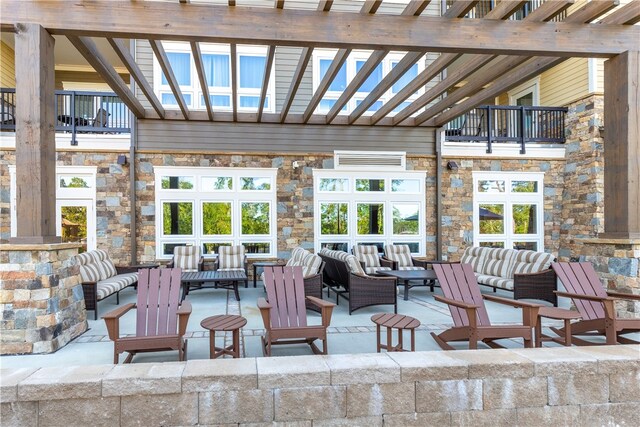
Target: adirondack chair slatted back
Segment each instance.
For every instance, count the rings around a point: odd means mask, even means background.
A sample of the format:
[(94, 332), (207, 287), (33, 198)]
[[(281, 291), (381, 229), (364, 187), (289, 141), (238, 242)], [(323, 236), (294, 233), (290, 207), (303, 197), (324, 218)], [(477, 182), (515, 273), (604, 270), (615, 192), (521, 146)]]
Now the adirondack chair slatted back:
[(177, 333), (177, 311), (180, 299), (181, 273), (181, 268), (143, 269), (139, 270), (137, 305), (137, 315), (136, 332), (137, 336), (152, 336), (173, 335)]
[(271, 314), (271, 328), (303, 327), (307, 326), (307, 320), (305, 302), (303, 270), (301, 266), (289, 267), (276, 266), (274, 267), (265, 267), (264, 272), (268, 301), (272, 305)]
[[(477, 322), (478, 326), (490, 326), (490, 322), (478, 284), (471, 264), (463, 264), (434, 264), (433, 267), (441, 287), (443, 293), (447, 298), (479, 306), (477, 310)], [(465, 310), (460, 308), (449, 305), (449, 308), (454, 321), (454, 326), (468, 326), (469, 322)]]
[[(552, 267), (567, 291), (567, 292), (582, 295), (604, 297), (608, 296), (594, 269), (591, 263), (585, 262), (559, 262), (552, 264)], [(605, 317), (605, 311), (603, 306), (600, 302), (577, 299), (572, 299), (575, 305), (584, 320), (601, 319)]]

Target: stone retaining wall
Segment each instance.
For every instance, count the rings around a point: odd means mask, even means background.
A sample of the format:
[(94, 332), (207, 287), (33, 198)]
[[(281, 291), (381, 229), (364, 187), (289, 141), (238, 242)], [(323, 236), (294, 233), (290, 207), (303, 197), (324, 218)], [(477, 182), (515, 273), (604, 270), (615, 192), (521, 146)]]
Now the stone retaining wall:
[(383, 426), (471, 425), (475, 426), (612, 425), (637, 425), (637, 409), (640, 402), (640, 346), (601, 347), (399, 353), (207, 360), (153, 364), (112, 365), (0, 370), (2, 426), (69, 425), (116, 426), (151, 425), (176, 426), (180, 425), (323, 426), (354, 425)]

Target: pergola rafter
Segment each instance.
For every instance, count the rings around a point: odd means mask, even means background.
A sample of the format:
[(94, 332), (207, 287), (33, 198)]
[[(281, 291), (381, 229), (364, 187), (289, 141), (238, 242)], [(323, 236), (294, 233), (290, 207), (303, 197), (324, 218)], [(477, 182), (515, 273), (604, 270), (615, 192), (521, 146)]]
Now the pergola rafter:
[[(266, 59), (263, 79), (260, 96), (256, 121), (260, 122), (263, 114), (264, 106), (268, 89), (269, 81), (275, 55), (275, 46), (269, 46)], [(271, 102), (276, 102), (272, 98)]]
[(162, 42), (158, 40), (149, 40), (150, 45), (163, 72), (181, 111), (184, 119), (189, 120), (189, 111), (178, 83), (177, 79), (174, 74), (167, 55), (162, 45)]
[(190, 44), (195, 66), (198, 77), (203, 95), (205, 103), (205, 107), (209, 118), (209, 120), (214, 120), (214, 112), (213, 114), (211, 103), (206, 75), (203, 65), (202, 56), (200, 48), (199, 43), (195, 42), (191, 42)]

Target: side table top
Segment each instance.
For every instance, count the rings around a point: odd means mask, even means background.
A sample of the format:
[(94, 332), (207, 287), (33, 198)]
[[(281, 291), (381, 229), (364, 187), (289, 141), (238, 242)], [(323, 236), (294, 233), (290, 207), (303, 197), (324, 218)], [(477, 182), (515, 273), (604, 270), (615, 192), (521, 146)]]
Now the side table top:
[(372, 316), (371, 319), (375, 324), (385, 327), (401, 329), (414, 329), (420, 326), (421, 322), (413, 317), (399, 314), (385, 313), (380, 313)]
[(246, 325), (247, 321), (244, 317), (237, 315), (216, 315), (214, 316), (208, 317), (202, 320), (200, 324), (203, 328), (210, 330), (219, 331), (230, 331), (238, 329)]

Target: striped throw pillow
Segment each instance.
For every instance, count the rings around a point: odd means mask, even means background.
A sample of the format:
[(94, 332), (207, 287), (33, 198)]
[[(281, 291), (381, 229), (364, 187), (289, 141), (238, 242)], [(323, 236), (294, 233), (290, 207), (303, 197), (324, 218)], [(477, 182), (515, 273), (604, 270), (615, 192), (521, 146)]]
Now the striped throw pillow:
[(371, 245), (356, 245), (354, 248), (354, 254), (359, 261), (364, 262), (366, 268), (376, 267), (380, 267), (380, 262), (379, 257), (378, 250), (377, 246)]
[(393, 261), (397, 262), (397, 267), (409, 267), (413, 266), (413, 263), (410, 249), (408, 245), (385, 245), (385, 254), (387, 258)]
[(220, 246), (219, 249), (218, 259), (219, 263), (218, 268), (221, 269), (244, 269), (245, 247), (242, 245), (236, 245), (234, 246)]
[(201, 257), (200, 252), (200, 246), (179, 246), (174, 248), (174, 267), (179, 268), (186, 272), (198, 270), (198, 264)]

